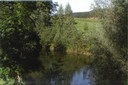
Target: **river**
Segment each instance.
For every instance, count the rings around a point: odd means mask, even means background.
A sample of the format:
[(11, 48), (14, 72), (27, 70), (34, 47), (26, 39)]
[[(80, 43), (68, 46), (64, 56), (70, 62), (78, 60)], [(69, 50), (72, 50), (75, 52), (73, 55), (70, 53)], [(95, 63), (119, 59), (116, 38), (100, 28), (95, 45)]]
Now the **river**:
[[(80, 55), (70, 54), (51, 53), (50, 53), (41, 54), (41, 55), (39, 59), (41, 61), (39, 67), (37, 63), (37, 65), (32, 67), (38, 67), (38, 69), (34, 70), (29, 70), (28, 72), (24, 72), (22, 76), (23, 77), (23, 81), (28, 85), (126, 85), (126, 83), (124, 83), (126, 79), (125, 75), (123, 73), (120, 69), (119, 65), (108, 59), (97, 59), (91, 56)], [(34, 63), (36, 62), (35, 60)]]

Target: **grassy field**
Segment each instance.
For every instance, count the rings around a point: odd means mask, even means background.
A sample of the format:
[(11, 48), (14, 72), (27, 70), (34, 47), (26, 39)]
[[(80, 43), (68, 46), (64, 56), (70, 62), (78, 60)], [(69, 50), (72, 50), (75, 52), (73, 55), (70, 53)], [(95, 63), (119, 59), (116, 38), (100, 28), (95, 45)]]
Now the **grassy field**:
[[(75, 22), (76, 22), (75, 26), (79, 32), (86, 32), (88, 36), (88, 35), (92, 37), (97, 36), (98, 37), (102, 35), (103, 32), (102, 32), (103, 30), (100, 21), (98, 19), (93, 19), (93, 18), (75, 18)], [(86, 28), (87, 28), (87, 29)], [(86, 29), (86, 30), (85, 30)]]
[(76, 25), (75, 25), (77, 29), (83, 31), (87, 24), (88, 28), (89, 29), (94, 29), (98, 23), (98, 20), (97, 19), (89, 18), (75, 18)]

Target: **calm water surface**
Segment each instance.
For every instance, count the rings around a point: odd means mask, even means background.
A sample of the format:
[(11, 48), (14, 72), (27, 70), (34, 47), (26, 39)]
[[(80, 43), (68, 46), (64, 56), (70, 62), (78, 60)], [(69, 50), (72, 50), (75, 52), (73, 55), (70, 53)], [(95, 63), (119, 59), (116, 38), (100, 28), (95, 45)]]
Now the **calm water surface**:
[[(116, 67), (116, 64), (113, 64), (113, 62), (109, 60), (107, 62), (106, 58), (105, 60), (97, 60), (90, 56), (90, 57), (85, 56), (81, 55), (65, 54), (61, 54), (57, 53), (57, 54), (48, 53), (46, 54), (41, 54), (40, 59), (40, 66), (36, 66), (39, 68), (35, 70), (30, 70), (30, 71), (23, 74), (23, 80), (24, 80), (26, 84), (31, 85), (126, 85), (126, 83), (124, 83), (126, 79), (125, 76), (120, 69), (118, 65)], [(36, 62), (35, 60), (34, 62)]]

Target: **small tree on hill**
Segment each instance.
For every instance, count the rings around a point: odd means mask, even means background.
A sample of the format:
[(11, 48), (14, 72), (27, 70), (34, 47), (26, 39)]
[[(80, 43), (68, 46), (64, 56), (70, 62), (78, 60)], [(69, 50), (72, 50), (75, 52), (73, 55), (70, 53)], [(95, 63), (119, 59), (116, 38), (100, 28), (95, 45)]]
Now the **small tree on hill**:
[(70, 24), (70, 25), (74, 23), (73, 13), (71, 7), (69, 3), (68, 3), (65, 8), (65, 14), (66, 20), (66, 24)]

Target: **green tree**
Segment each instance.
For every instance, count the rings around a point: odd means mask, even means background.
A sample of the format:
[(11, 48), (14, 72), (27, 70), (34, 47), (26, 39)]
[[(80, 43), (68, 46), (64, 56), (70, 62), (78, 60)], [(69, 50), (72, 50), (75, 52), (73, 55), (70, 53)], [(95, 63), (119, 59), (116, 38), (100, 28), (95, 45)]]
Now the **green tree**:
[(70, 4), (68, 3), (65, 8), (65, 15), (66, 21), (65, 19), (66, 24), (72, 25), (73, 24), (74, 24), (73, 12), (72, 11)]
[(110, 51), (113, 51), (113, 53), (121, 56), (121, 55), (124, 56), (123, 54), (127, 55), (126, 54), (126, 50), (127, 44), (126, 39), (127, 41), (127, 8), (128, 2), (125, 0), (107, 0), (107, 2), (103, 0), (99, 1), (101, 0), (95, 0), (95, 5), (94, 10), (96, 6), (96, 9), (99, 9), (98, 13), (100, 13), (99, 16), (101, 20), (104, 30), (104, 35), (106, 39), (107, 37), (108, 45), (112, 44), (111, 45), (113, 50)]
[(127, 22), (128, 16), (127, 12), (128, 2), (127, 0), (107, 0), (107, 2), (103, 0), (95, 0), (96, 4), (94, 5), (99, 9), (100, 9), (98, 13), (100, 13), (100, 17), (99, 15), (103, 28), (102, 32), (104, 33), (104, 39), (102, 41), (103, 46), (104, 46), (109, 50), (106, 50), (106, 54), (107, 52), (109, 53), (108, 57), (112, 57), (116, 58), (116, 60), (120, 61), (123, 66), (124, 71), (126, 71), (126, 65), (127, 67), (126, 63), (128, 62), (126, 62), (127, 58), (127, 31), (128, 33), (127, 28)]
[(46, 2), (41, 3), (43, 2), (38, 2), (37, 5), (42, 8), (39, 8), (41, 9), (36, 10), (35, 17), (34, 15), (34, 20), (36, 20), (36, 29), (41, 39), (41, 41), (40, 41), (43, 48), (43, 49), (48, 51), (49, 49), (50, 51), (50, 46), (52, 42), (52, 40), (54, 36), (53, 32), (51, 31), (53, 30), (52, 27), (53, 27), (55, 23), (54, 24), (55, 20), (53, 20), (53, 17), (55, 17), (50, 15), (54, 15), (54, 11), (56, 11), (56, 7), (59, 5), (56, 3), (51, 2), (53, 1), (44, 1)]
[(71, 16), (72, 14), (72, 10), (70, 4), (68, 3), (65, 8), (65, 14)]
[(58, 9), (57, 14), (61, 16), (64, 15), (64, 10), (62, 5), (61, 3)]
[[(27, 2), (19, 2), (21, 3), (15, 2), (1, 2), (1, 14), (0, 14), (3, 19), (0, 23), (0, 28), (1, 36), (0, 34), (1, 42), (1, 47), (3, 54), (4, 57), (6, 57), (6, 61), (9, 61), (4, 63), (10, 66), (20, 64), (22, 64), (24, 60), (29, 58), (29, 56), (27, 54), (31, 53), (33, 56), (33, 54), (35, 55), (35, 52), (37, 52), (40, 50), (36, 50), (40, 48), (39, 40), (40, 40), (38, 35), (37, 34), (34, 30), (35, 26), (34, 22), (31, 17), (30, 17), (32, 13), (35, 9), (34, 7), (33, 10), (30, 10), (31, 8), (32, 7), (36, 5), (36, 4), (32, 2), (28, 5)], [(32, 58), (35, 56), (32, 57), (30, 58)]]
[[(44, 2), (0, 2), (0, 16), (1, 14), (0, 21), (0, 36), (2, 53), (3, 57), (1, 57), (1, 61), (2, 60), (5, 62), (4, 65), (15, 67), (12, 65), (20, 65), (24, 68), (28, 68), (25, 66), (27, 65), (31, 68), (34, 64), (29, 66), (29, 64), (33, 64), (28, 62), (34, 60), (36, 61), (38, 59), (39, 53), (41, 49), (39, 33), (39, 30), (37, 24), (40, 16), (43, 11), (43, 14), (47, 13), (48, 14), (47, 17), (45, 15), (41, 15), (45, 17), (41, 23), (42, 23), (46, 26), (49, 26), (47, 25), (51, 24), (50, 19), (50, 14), (52, 10), (52, 2), (47, 1), (49, 2), (42, 1)], [(38, 13), (39, 11), (39, 15)]]
[(54, 18), (54, 28), (52, 29), (55, 29), (51, 31), (54, 32), (54, 36), (53, 34), (54, 38), (53, 36), (54, 51), (65, 51), (65, 45), (63, 37), (64, 27), (64, 10), (62, 4), (60, 4), (59, 8), (58, 8), (56, 16)]
[(126, 59), (127, 53), (127, 41), (126, 43), (127, 39), (127, 21), (128, 13), (127, 15), (128, 11), (127, 13), (128, 2), (125, 1), (127, 0), (113, 0), (112, 2), (112, 6), (113, 4), (111, 11), (112, 9), (112, 15), (108, 15), (109, 22), (108, 23), (106, 22), (105, 21), (106, 25), (104, 23), (105, 29), (106, 35), (107, 35), (111, 43), (113, 43), (113, 46), (117, 51), (116, 55), (117, 54), (121, 57), (123, 58), (124, 56)]
[(57, 19), (56, 24), (58, 27), (62, 27), (64, 23), (64, 10), (62, 4), (61, 4), (58, 9), (57, 14)]

